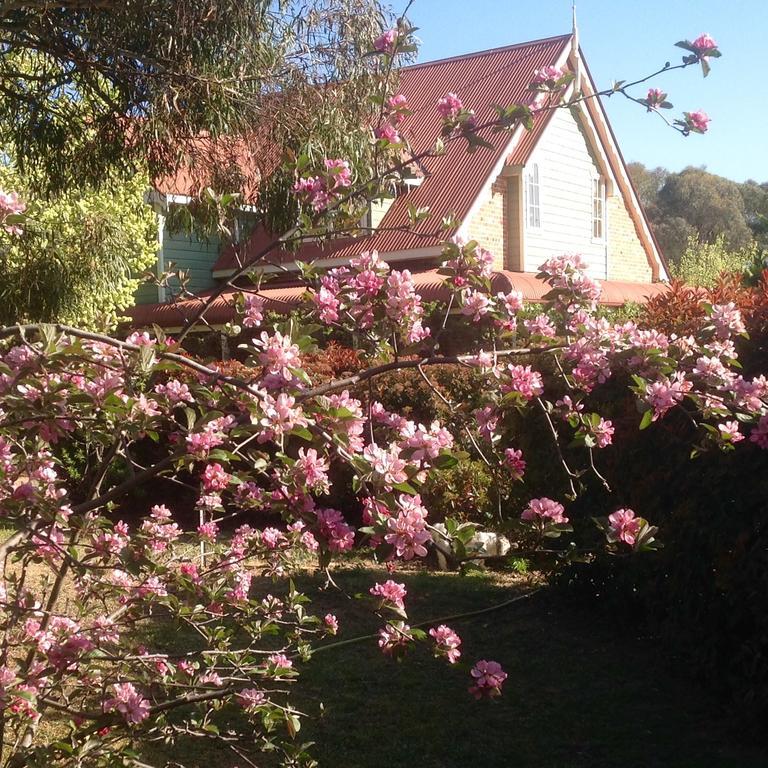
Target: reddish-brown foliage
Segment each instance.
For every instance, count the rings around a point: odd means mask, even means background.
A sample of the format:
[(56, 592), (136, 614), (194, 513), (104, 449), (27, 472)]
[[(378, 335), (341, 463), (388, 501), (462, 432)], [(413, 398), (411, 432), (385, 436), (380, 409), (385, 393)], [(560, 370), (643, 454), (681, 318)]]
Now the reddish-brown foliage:
[(655, 328), (669, 334), (686, 335), (693, 333), (706, 313), (705, 304), (726, 304), (732, 301), (741, 311), (749, 333), (764, 332), (768, 327), (768, 269), (762, 275), (756, 287), (744, 286), (739, 275), (731, 273), (722, 274), (714, 286), (710, 288), (689, 285), (677, 280), (672, 280), (668, 291), (651, 298), (645, 305), (639, 321), (644, 327)]

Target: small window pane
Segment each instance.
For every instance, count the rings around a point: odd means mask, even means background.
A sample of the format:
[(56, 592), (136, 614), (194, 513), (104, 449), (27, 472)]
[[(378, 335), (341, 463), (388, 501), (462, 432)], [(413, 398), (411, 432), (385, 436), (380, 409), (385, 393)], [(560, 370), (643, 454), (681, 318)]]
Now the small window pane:
[(604, 238), (605, 196), (605, 182), (601, 179), (593, 179), (592, 186), (592, 234), (593, 238), (602, 240)]
[(537, 164), (533, 164), (527, 175), (526, 193), (527, 205), (527, 222), (529, 227), (538, 229), (541, 225), (540, 196), (539, 169)]

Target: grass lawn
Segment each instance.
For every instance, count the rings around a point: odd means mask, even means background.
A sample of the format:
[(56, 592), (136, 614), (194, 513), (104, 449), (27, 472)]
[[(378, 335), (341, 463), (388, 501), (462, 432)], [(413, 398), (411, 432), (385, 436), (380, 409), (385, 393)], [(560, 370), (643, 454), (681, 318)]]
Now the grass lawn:
[[(676, 671), (656, 645), (627, 635), (623, 628), (579, 614), (544, 589), (533, 597), (496, 612), (470, 620), (450, 622), (463, 638), (464, 661), (486, 658), (499, 660), (509, 674), (501, 700), (476, 702), (467, 694), (468, 665), (456, 670), (420, 651), (399, 664), (382, 656), (373, 640), (318, 654), (306, 669), (299, 687), (303, 693), (294, 703), (309, 713), (318, 713), (321, 700), (325, 707), (323, 716), (306, 720), (301, 735), (316, 742), (313, 750), (323, 768), (389, 768), (409, 765), (424, 768), (456, 768), (468, 766), (531, 768), (655, 768), (755, 768), (768, 766), (768, 754), (738, 735), (733, 722), (728, 722), (728, 709)], [(417, 573), (403, 578), (414, 598), (407, 601), (411, 623), (483, 607), (508, 599), (511, 590), (524, 587), (500, 583), (492, 577), (467, 577)], [(375, 631), (380, 623), (356, 601), (346, 600), (345, 610), (339, 610), (338, 592), (322, 598), (337, 611), (345, 637)], [(365, 569), (338, 572), (337, 584), (348, 593), (361, 592), (384, 573)]]

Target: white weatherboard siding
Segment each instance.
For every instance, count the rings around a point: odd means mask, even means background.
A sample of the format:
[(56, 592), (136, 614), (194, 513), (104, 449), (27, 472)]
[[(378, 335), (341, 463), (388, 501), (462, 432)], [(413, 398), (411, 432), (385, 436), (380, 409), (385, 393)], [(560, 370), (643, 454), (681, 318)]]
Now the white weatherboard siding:
[(525, 254), (524, 271), (535, 272), (544, 261), (552, 256), (567, 253), (580, 253), (588, 263), (590, 275), (598, 279), (607, 279), (607, 243), (610, 237), (609, 231), (604, 242), (594, 242), (592, 235), (592, 182), (600, 172), (577, 121), (569, 109), (558, 109), (531, 156), (525, 168), (526, 174), (534, 163), (538, 164), (540, 192), (540, 228), (530, 228), (526, 210)]

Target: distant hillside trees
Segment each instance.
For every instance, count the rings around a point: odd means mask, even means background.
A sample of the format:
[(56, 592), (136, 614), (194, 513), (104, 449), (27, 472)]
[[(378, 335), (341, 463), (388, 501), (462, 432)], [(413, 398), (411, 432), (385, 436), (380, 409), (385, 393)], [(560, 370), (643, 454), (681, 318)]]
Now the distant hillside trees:
[(676, 174), (660, 167), (650, 169), (639, 163), (630, 163), (629, 169), (640, 198), (647, 212), (659, 243), (670, 264), (678, 271), (684, 258), (688, 273), (696, 253), (696, 243), (700, 244), (702, 260), (712, 263), (712, 246), (723, 255), (722, 263), (734, 264), (750, 258), (761, 250), (768, 248), (768, 182), (759, 183), (751, 180), (739, 183), (708, 172), (703, 168), (688, 167)]

